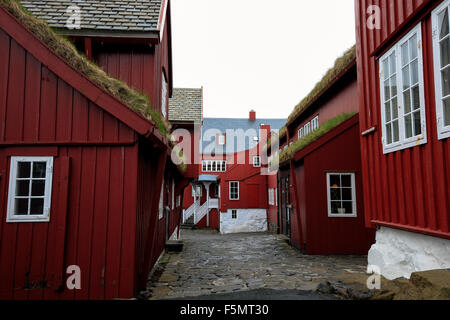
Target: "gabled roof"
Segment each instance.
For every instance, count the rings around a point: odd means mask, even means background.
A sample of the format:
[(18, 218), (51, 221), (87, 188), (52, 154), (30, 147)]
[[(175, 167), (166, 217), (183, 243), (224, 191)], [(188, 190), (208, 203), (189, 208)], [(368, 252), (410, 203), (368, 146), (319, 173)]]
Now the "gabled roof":
[(203, 107), (202, 96), (203, 89), (177, 88), (173, 88), (173, 96), (169, 102), (169, 121), (173, 122), (192, 123), (202, 123), (203, 112), (202, 107)]
[(20, 0), (21, 4), (30, 12), (37, 17), (46, 21), (51, 27), (58, 28), (66, 28), (66, 22), (72, 13), (66, 11), (69, 6), (78, 6), (81, 10), (81, 30), (113, 31), (142, 32), (157, 31), (161, 10), (162, 0), (57, 0)]
[[(216, 143), (215, 134), (226, 134), (228, 129), (234, 131), (241, 130), (248, 133), (252, 132), (254, 135), (247, 137), (243, 145), (238, 145), (237, 141), (235, 141), (233, 150), (227, 150), (227, 145), (231, 147), (230, 137), (226, 136), (226, 144), (224, 147), (223, 154), (231, 154), (249, 150), (257, 146), (260, 141), (260, 131), (261, 125), (270, 125), (272, 131), (278, 132), (279, 129), (286, 123), (286, 119), (258, 119), (254, 121), (250, 121), (249, 119), (211, 118), (205, 118), (203, 122), (201, 147), (202, 153), (206, 152), (212, 144)], [(255, 136), (259, 139), (254, 140)]]

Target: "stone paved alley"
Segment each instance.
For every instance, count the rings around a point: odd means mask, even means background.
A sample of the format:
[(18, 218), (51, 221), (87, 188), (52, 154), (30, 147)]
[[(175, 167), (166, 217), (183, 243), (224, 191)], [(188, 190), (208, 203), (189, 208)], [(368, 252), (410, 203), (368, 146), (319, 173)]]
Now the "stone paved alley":
[(265, 233), (221, 235), (215, 231), (207, 230), (182, 230), (182, 238), (184, 242), (183, 253), (167, 253), (161, 260), (149, 284), (151, 299), (170, 299), (194, 297), (254, 290), (262, 288), (280, 290), (315, 290), (319, 283), (343, 272), (358, 273), (364, 273), (367, 265), (366, 256), (308, 256), (302, 254), (288, 245), (282, 236)]

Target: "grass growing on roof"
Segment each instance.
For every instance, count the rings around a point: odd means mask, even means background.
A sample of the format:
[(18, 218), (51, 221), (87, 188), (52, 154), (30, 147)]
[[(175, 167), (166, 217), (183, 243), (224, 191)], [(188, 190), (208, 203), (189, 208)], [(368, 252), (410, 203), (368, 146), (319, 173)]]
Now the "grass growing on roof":
[(278, 163), (283, 164), (289, 161), (293, 158), (295, 154), (333, 129), (356, 114), (356, 112), (351, 113), (344, 113), (337, 116), (325, 122), (316, 130), (301, 139), (297, 140), (286, 149), (281, 152), (278, 157), (275, 158), (272, 166)]
[(123, 82), (110, 76), (99, 67), (80, 54), (71, 42), (54, 32), (45, 21), (40, 20), (29, 13), (15, 0), (0, 0), (0, 5), (4, 7), (52, 50), (76, 70), (82, 73), (97, 85), (146, 118), (154, 122), (160, 132), (166, 137), (170, 131), (170, 124), (161, 116), (159, 112), (153, 109), (150, 101), (147, 95), (142, 94), (131, 88)]

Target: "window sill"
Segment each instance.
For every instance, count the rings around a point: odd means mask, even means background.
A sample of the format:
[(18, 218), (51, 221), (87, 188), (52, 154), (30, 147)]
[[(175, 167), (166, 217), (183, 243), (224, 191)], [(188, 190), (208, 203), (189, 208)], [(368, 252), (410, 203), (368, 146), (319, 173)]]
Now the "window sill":
[(387, 147), (386, 145), (383, 145), (383, 152), (385, 155), (399, 151), (423, 145), (427, 143), (427, 138), (425, 137), (423, 138), (419, 138), (415, 140), (406, 142), (392, 146)]
[(331, 218), (357, 218), (357, 214), (351, 214), (353, 215), (347, 214), (328, 214), (328, 217)]
[(450, 136), (450, 128), (448, 128), (442, 129), (439, 131), (438, 132), (438, 138), (439, 140), (443, 140), (449, 138)]
[(44, 217), (30, 216), (26, 218), (22, 217), (8, 217), (6, 221), (8, 223), (41, 223), (50, 222), (50, 217)]

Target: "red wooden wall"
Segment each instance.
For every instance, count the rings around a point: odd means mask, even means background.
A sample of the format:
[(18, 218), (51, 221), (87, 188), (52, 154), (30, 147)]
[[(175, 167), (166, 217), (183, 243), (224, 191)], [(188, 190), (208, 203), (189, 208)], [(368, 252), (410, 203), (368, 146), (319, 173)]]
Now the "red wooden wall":
[[(361, 138), (366, 224), (374, 223), (446, 238), (450, 238), (450, 172), (449, 168), (450, 144), (448, 140), (438, 140), (437, 136), (434, 85), (431, 19), (430, 11), (442, 1), (424, 0), (355, 0), (356, 12), (358, 67), (358, 87), (360, 94), (359, 99), (361, 108), (360, 117), (361, 132), (374, 127), (377, 131)], [(422, 20), (423, 53), (424, 57), (425, 96), (428, 144), (384, 155), (381, 142), (381, 119), (378, 77), (378, 58), (415, 24)], [(379, 5), (381, 9), (381, 30), (366, 28), (367, 8), (371, 5)]]

